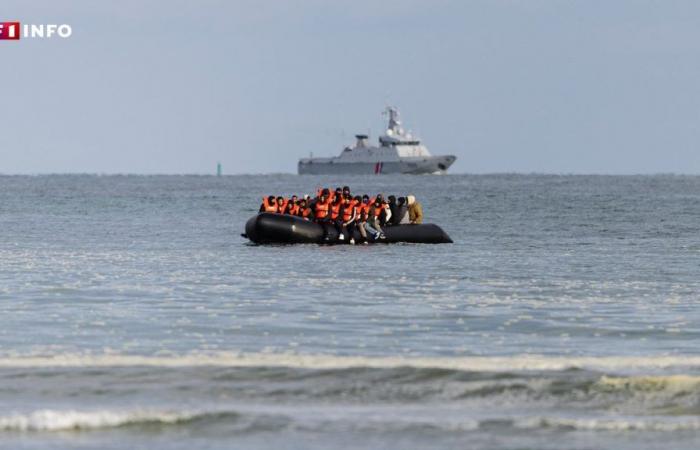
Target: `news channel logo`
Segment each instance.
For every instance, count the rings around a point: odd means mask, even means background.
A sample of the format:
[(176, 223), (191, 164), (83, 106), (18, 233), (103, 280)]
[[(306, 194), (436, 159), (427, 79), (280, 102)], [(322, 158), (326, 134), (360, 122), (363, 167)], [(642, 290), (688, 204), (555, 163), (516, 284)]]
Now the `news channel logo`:
[(0, 40), (12, 40), (17, 41), (21, 39), (50, 39), (55, 38), (68, 39), (72, 34), (72, 27), (67, 24), (22, 24), (18, 21), (12, 22), (0, 22)]

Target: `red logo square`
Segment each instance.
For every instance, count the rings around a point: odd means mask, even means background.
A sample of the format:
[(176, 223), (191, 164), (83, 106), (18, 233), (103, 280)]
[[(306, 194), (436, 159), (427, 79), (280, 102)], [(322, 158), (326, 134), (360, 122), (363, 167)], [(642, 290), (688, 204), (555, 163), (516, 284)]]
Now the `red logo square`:
[(0, 22), (0, 40), (20, 40), (20, 22)]

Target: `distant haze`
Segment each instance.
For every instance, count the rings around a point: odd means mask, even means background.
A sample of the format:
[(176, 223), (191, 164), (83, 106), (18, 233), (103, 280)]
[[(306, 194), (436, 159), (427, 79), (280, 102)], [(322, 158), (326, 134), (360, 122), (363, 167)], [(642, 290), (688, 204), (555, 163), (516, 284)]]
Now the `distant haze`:
[(693, 1), (424, 0), (286, 1), (60, 1), (4, 0), (0, 21), (70, 24), (74, 32), (69, 39), (0, 41), (0, 77), (2, 97), (0, 112), (0, 173), (215, 173), (218, 160), (226, 173), (296, 172), (297, 158), (309, 155), (336, 155), (359, 132), (370, 132), (374, 142), (386, 123), (380, 112), (388, 104), (399, 106), (406, 127), (418, 134), (434, 154), (456, 154), (458, 159), (450, 172), (641, 173), (700, 173), (700, 3)]

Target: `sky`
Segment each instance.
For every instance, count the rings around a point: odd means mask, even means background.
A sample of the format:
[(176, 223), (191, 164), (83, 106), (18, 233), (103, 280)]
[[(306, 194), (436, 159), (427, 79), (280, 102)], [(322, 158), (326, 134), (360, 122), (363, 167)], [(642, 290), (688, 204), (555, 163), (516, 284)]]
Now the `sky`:
[(81, 173), (214, 173), (219, 160), (226, 174), (295, 172), (298, 157), (336, 155), (360, 133), (370, 132), (373, 142), (383, 130), (387, 119), (380, 114), (387, 104), (399, 107), (406, 128), (415, 131), (433, 153), (458, 155), (451, 173), (590, 173), (613, 174), (664, 173), (700, 174), (700, 1), (592, 0), (355, 0), (351, 1), (127, 0), (113, 1), (75, 0), (2, 0), (0, 20), (39, 24), (69, 24), (74, 32), (69, 39), (26, 39), (0, 42), (0, 174)]

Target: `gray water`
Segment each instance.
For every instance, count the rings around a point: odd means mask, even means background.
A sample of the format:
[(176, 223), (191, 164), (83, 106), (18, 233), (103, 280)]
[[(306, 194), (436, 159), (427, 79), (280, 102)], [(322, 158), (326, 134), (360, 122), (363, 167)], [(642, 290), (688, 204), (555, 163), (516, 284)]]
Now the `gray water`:
[[(302, 176), (65, 176), (0, 176), (0, 445), (9, 448), (397, 448), (584, 449), (697, 448), (700, 444), (700, 313), (698, 309), (700, 245), (700, 176), (394, 176), (338, 178)], [(456, 243), (450, 245), (298, 246), (254, 246), (240, 236), (246, 220), (256, 212), (263, 194), (313, 193), (318, 186), (349, 184), (355, 192), (417, 195), (429, 222), (440, 224)]]

